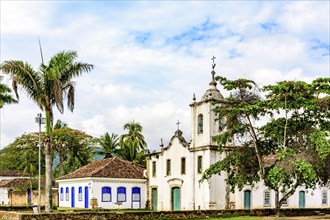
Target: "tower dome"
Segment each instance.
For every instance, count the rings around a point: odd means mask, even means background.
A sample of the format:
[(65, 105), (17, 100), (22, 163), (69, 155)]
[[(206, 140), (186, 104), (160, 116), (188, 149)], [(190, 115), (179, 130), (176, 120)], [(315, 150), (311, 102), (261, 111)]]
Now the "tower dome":
[(212, 73), (211, 71), (212, 77), (212, 79), (210, 83), (209, 82), (209, 87), (204, 94), (201, 99), (201, 101), (220, 101), (224, 99), (222, 95), (219, 90), (218, 90), (216, 86), (217, 84), (215, 80), (215, 73), (214, 69), (215, 65), (213, 62), (212, 69)]

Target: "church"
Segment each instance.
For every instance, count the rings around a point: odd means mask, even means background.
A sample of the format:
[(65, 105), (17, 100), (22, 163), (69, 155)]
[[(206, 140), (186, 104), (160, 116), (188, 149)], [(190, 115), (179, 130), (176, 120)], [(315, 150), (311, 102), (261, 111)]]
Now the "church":
[[(268, 208), (275, 208), (275, 192), (264, 186), (262, 182), (253, 187), (249, 186), (245, 186), (241, 191), (236, 190), (235, 193), (231, 193), (225, 181), (226, 177), (226, 173), (222, 171), (221, 175), (213, 175), (210, 179), (200, 182), (203, 172), (212, 164), (225, 157), (225, 153), (220, 153), (217, 149), (216, 143), (213, 142), (212, 137), (220, 133), (219, 121), (215, 120), (216, 116), (213, 110), (213, 101), (220, 101), (224, 99), (217, 87), (215, 79), (214, 63), (211, 72), (212, 78), (206, 91), (200, 100), (196, 100), (195, 95), (190, 105), (191, 109), (191, 142), (185, 139), (179, 126), (170, 140), (168, 146), (164, 146), (162, 141), (158, 151), (151, 154), (147, 162), (148, 188), (148, 200), (150, 201), (152, 210), (163, 211), (194, 210), (223, 209), (245, 209)], [(283, 204), (282, 208), (325, 208), (329, 207), (329, 188), (317, 186), (315, 190), (307, 190), (303, 187), (298, 188), (294, 194)]]

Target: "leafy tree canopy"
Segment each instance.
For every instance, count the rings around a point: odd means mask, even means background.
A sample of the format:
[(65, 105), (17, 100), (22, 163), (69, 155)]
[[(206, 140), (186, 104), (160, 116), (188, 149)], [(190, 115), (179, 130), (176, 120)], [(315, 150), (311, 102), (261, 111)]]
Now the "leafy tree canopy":
[[(279, 82), (274, 85), (269, 85), (259, 89), (254, 81), (245, 79), (231, 80), (219, 76), (217, 79), (224, 88), (230, 92), (230, 96), (220, 103), (215, 104), (214, 110), (221, 122), (222, 133), (214, 137), (214, 141), (219, 145), (219, 150), (226, 154), (225, 158), (212, 165), (204, 172), (202, 180), (207, 179), (226, 170), (228, 176), (226, 180), (233, 192), (236, 187), (241, 190), (245, 184), (253, 185), (262, 179), (267, 186), (275, 191), (276, 209), (280, 209), (282, 203), (293, 194), (298, 186), (313, 187), (318, 183), (325, 184), (329, 182), (330, 171), (330, 113), (329, 109), (330, 103), (330, 78), (319, 78), (310, 83), (299, 81), (285, 81)], [(283, 198), (279, 200), (279, 192), (283, 192)]]

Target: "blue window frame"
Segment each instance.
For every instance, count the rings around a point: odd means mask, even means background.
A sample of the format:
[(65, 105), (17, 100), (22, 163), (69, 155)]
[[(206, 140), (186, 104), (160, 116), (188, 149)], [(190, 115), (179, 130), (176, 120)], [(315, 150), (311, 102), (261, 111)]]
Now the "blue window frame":
[(132, 190), (132, 202), (140, 202), (141, 196), (140, 197), (141, 193), (140, 193), (141, 191), (139, 187), (133, 187)]
[(102, 197), (101, 201), (104, 202), (111, 202), (111, 187), (102, 187)]
[(117, 190), (117, 202), (126, 202), (126, 188), (124, 187), (118, 187)]
[(69, 201), (69, 187), (66, 187), (66, 193), (65, 197), (66, 201)]
[(62, 186), (60, 189), (60, 200), (63, 201), (64, 199), (64, 190)]
[(82, 188), (81, 185), (78, 189), (78, 201), (82, 201), (83, 197), (82, 199), (83, 196), (82, 195)]

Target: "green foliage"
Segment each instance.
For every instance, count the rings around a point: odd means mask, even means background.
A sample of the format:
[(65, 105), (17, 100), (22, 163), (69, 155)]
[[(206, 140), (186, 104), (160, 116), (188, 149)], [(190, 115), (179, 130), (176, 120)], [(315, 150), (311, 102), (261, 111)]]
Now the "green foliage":
[(119, 136), (113, 133), (110, 136), (108, 132), (106, 132), (105, 135), (101, 136), (101, 138), (96, 139), (96, 141), (100, 146), (102, 150), (98, 154), (102, 155), (105, 158), (110, 158), (118, 155), (118, 149), (120, 145), (120, 140)]
[(60, 158), (60, 164), (56, 167), (55, 171), (55, 175), (59, 175), (61, 176), (71, 172), (87, 164), (92, 161), (93, 155), (92, 147), (94, 143), (92, 137), (84, 132), (66, 127), (61, 127), (63, 128), (59, 128), (52, 130), (51, 137), (53, 141), (53, 146)]
[(11, 89), (6, 85), (1, 83), (1, 82), (3, 78), (4, 77), (0, 76), (0, 109), (5, 105), (3, 104), (8, 104), (17, 103), (17, 100), (14, 99), (10, 93), (11, 93)]
[(128, 130), (126, 134), (122, 134), (119, 138), (116, 134), (112, 133), (111, 136), (107, 133), (99, 138), (95, 140), (100, 145), (102, 149), (99, 154), (104, 155), (104, 158), (107, 158), (115, 156), (144, 166), (146, 165), (146, 156), (149, 152), (147, 149), (146, 143), (142, 134), (142, 126), (138, 123), (133, 121), (125, 124), (124, 126), (124, 130)]
[(327, 141), (327, 137), (329, 137), (325, 131), (317, 131), (312, 133), (311, 133), (309, 137), (310, 138), (311, 146), (316, 149), (317, 152), (321, 160), (324, 161), (328, 156), (330, 153), (330, 142), (329, 138)]
[[(298, 186), (313, 187), (317, 183), (324, 184), (330, 181), (330, 148), (329, 144), (330, 118), (329, 108), (330, 104), (330, 78), (319, 78), (310, 83), (299, 81), (284, 81), (265, 86), (260, 90), (254, 82), (246, 79), (230, 80), (223, 77), (216, 77), (223, 87), (230, 92), (230, 96), (219, 103), (215, 103), (214, 111), (221, 122), (222, 133), (212, 138), (218, 144), (220, 152), (226, 155), (223, 159), (214, 164), (205, 171), (202, 180), (210, 178), (213, 174), (219, 174), (223, 171), (227, 172), (227, 181), (232, 189), (239, 188), (247, 184), (252, 185), (262, 179), (266, 186), (278, 192), (283, 192), (284, 196), (280, 203), (290, 196)], [(281, 203), (275, 206), (280, 207)]]
[[(0, 151), (0, 169), (5, 170), (20, 170), (30, 174), (34, 176), (38, 174), (38, 146), (39, 138), (38, 133), (28, 133), (30, 134), (25, 134), (15, 139), (13, 143), (10, 144), (6, 147)], [(44, 170), (44, 161), (42, 156), (41, 164), (43, 172)], [(41, 139), (43, 142), (44, 136), (43, 132), (41, 135)]]

